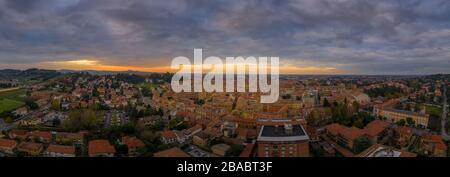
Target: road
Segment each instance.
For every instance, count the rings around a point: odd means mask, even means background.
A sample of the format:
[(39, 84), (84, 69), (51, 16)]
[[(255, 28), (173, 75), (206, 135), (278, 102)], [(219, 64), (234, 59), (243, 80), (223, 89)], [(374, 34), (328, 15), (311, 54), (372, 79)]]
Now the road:
[(20, 87), (14, 87), (12, 88), (0, 89), (0, 92), (4, 92), (16, 90), (20, 89)]
[(447, 129), (446, 128), (448, 111), (447, 104), (447, 97), (446, 93), (447, 91), (446, 84), (442, 84), (444, 85), (443, 88), (443, 108), (441, 122), (441, 134), (446, 140), (450, 140), (450, 138), (447, 133)]

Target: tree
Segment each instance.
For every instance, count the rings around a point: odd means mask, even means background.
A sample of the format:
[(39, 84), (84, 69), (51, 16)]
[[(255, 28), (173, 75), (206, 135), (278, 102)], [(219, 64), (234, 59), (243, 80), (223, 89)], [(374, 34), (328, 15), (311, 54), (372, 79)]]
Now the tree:
[(52, 124), (54, 127), (58, 127), (61, 123), (61, 120), (56, 118), (54, 120), (53, 118)]
[(232, 145), (230, 149), (226, 152), (226, 156), (239, 156), (242, 151), (243, 151), (244, 147), (245, 146), (239, 145)]
[(52, 100), (51, 104), (51, 108), (52, 110), (56, 110), (56, 111), (60, 110), (61, 105), (59, 100), (55, 99), (53, 100)]
[(69, 117), (63, 123), (63, 127), (70, 130), (74, 130), (89, 129), (87, 130), (94, 128), (98, 126), (101, 120), (101, 119), (97, 117), (97, 115), (95, 111), (88, 109), (84, 109), (86, 110), (74, 110), (69, 113)]
[(354, 141), (353, 151), (358, 154), (359, 153), (360, 153), (365, 150), (372, 145), (372, 142), (366, 137), (364, 136), (359, 138)]
[(34, 101), (30, 99), (26, 99), (25, 102), (26, 106), (27, 106), (32, 110), (38, 109), (39, 106)]
[(117, 151), (116, 153), (120, 156), (124, 156), (128, 154), (128, 146), (123, 144), (117, 144), (116, 147), (116, 151)]
[(356, 121), (353, 122), (353, 126), (357, 127), (358, 128), (363, 128), (364, 127), (364, 123), (362, 118), (357, 118)]
[(407, 117), (406, 120), (406, 124), (407, 122), (408, 126), (414, 126), (415, 125), (415, 121), (410, 117)]
[(327, 99), (325, 98), (324, 97), (323, 107), (330, 107), (331, 105)]
[(402, 119), (396, 122), (397, 126), (405, 126), (406, 123), (404, 119)]

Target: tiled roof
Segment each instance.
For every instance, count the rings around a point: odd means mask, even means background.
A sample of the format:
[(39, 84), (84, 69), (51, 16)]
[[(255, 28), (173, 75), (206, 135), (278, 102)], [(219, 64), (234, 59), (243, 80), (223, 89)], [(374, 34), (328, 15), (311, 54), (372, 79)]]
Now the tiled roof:
[(177, 138), (176, 134), (172, 131), (165, 131), (161, 132), (161, 137), (165, 139), (173, 139)]
[(71, 146), (58, 145), (50, 144), (47, 149), (47, 150), (45, 151), (50, 152), (65, 154), (75, 154), (75, 147)]
[(157, 152), (154, 155), (154, 157), (190, 157), (189, 155), (177, 147), (175, 147), (165, 150)]
[(10, 148), (14, 148), (17, 144), (18, 143), (14, 140), (4, 139), (0, 139), (0, 147)]
[(122, 138), (122, 142), (128, 146), (128, 148), (137, 148), (145, 146), (145, 144), (139, 139), (133, 136), (126, 136)]
[(366, 128), (365, 126), (364, 130), (367, 135), (374, 136), (378, 135), (380, 133), (390, 126), (391, 125), (387, 122), (379, 120), (375, 120), (366, 125)]
[(49, 140), (52, 139), (52, 134), (50, 132), (46, 131), (33, 131), (32, 133), (31, 131), (31, 136), (40, 137), (44, 138)]
[(89, 154), (93, 154), (110, 153), (114, 153), (116, 152), (114, 147), (106, 140), (93, 140), (89, 142)]

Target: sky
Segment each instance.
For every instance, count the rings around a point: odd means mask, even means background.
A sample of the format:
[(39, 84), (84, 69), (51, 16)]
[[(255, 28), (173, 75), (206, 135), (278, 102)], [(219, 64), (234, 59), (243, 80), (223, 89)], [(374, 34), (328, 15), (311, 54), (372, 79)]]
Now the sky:
[(129, 70), (161, 72), (169, 71), (172, 59), (178, 56), (193, 57), (193, 48), (203, 48), (203, 56), (274, 56), (280, 58), (281, 73), (311, 74), (423, 74), (450, 73), (450, 1), (445, 0), (271, 0), (104, 0), (0, 0), (0, 68), (24, 69), (29, 68), (90, 70), (110, 70), (114, 71)]

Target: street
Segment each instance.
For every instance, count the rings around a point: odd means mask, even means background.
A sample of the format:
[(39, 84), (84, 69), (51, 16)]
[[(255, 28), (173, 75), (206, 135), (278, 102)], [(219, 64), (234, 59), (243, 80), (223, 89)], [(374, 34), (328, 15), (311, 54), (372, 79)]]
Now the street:
[(447, 133), (446, 125), (447, 121), (448, 110), (447, 105), (447, 94), (446, 96), (447, 89), (445, 84), (444, 83), (443, 90), (443, 108), (441, 122), (441, 135), (442, 135), (444, 139), (448, 140), (450, 139)]

